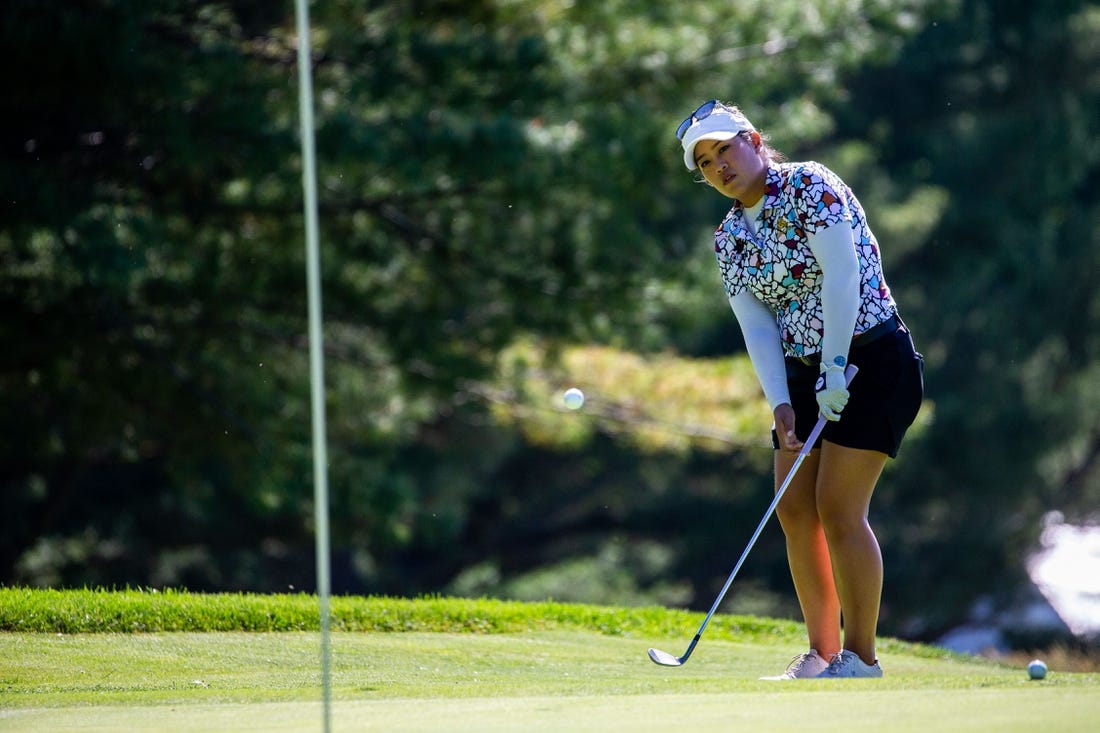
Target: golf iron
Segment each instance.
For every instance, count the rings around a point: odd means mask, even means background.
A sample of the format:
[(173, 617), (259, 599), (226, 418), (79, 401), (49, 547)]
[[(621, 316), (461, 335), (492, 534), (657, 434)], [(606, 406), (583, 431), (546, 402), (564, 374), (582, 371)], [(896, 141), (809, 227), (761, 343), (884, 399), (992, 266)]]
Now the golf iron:
[[(667, 652), (652, 648), (647, 651), (651, 660), (658, 665), (675, 667), (682, 666), (691, 655), (714, 614), (724, 598), (733, 581), (801, 465), (820, 435), (825, 425), (826, 419), (821, 415), (803, 446), (746, 547), (691, 642), (682, 656), (677, 657)], [(853, 365), (849, 365), (845, 371), (846, 381), (849, 385), (859, 368)]]

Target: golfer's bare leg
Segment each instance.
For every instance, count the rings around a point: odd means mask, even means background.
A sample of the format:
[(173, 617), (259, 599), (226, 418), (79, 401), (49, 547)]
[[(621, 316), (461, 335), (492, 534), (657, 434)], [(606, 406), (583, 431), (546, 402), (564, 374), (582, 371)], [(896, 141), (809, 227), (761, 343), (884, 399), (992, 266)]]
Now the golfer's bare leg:
[(826, 536), (844, 622), (844, 648), (857, 654), (869, 665), (876, 659), (875, 643), (882, 591), (883, 569), (880, 547), (868, 521), (869, 502), (887, 457), (881, 452), (846, 448), (823, 440), (817, 475), (817, 512)]
[[(827, 660), (840, 649), (840, 604), (837, 594), (828, 546), (817, 512), (815, 490), (820, 450), (814, 450), (808, 454), (777, 507), (776, 511), (785, 534), (788, 557), (792, 578), (809, 635), (810, 646)], [(776, 489), (786, 477), (798, 454), (792, 451), (777, 450), (775, 454)]]

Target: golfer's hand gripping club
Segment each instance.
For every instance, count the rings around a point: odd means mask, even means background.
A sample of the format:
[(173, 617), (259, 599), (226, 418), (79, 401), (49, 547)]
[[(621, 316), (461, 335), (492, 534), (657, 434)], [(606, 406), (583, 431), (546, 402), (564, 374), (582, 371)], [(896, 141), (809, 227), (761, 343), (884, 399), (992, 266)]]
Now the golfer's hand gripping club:
[[(691, 655), (714, 614), (724, 598), (737, 574), (797, 472), (802, 463), (816, 442), (825, 426), (826, 418), (823, 414), (818, 420), (791, 467), (747, 545), (687, 649), (682, 656), (678, 657), (666, 652), (652, 648), (648, 649), (648, 655), (654, 663), (664, 666), (682, 666)], [(850, 384), (858, 370), (857, 366), (849, 364), (844, 373), (846, 385)]]
[(848, 402), (849, 394), (847, 387), (848, 377), (844, 368), (835, 364), (827, 365), (823, 363), (820, 366), (820, 375), (815, 386), (816, 397), (821, 415), (832, 422), (840, 419), (840, 414)]

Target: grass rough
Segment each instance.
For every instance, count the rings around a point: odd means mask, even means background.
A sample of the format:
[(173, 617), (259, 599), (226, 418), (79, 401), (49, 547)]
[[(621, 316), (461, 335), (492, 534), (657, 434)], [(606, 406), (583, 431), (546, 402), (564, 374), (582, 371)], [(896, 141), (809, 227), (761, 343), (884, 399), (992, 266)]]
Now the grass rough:
[[(267, 633), (320, 630), (318, 598), (309, 594), (196, 593), (174, 589), (39, 589), (0, 586), (0, 632), (73, 634), (189, 632), (244, 632)], [(579, 631), (634, 638), (690, 638), (705, 616), (701, 613), (653, 606), (628, 608), (548, 601), (532, 602), (428, 596), (413, 599), (378, 596), (337, 596), (330, 599), (331, 629), (336, 632), (410, 633), (415, 632), (496, 634), (541, 631)], [(805, 635), (802, 625), (793, 621), (744, 615), (715, 614), (707, 628), (706, 637), (744, 642), (767, 641), (797, 642)], [(899, 651), (931, 658), (950, 658), (953, 654), (941, 649), (884, 638), (879, 643), (885, 651)]]
[[(195, 593), (172, 589), (84, 589), (62, 590), (0, 587), (0, 631), (39, 633), (126, 633), (242, 631), (255, 632), (313, 631), (320, 629), (318, 597), (308, 594)], [(681, 632), (702, 621), (702, 614), (658, 607), (623, 608), (574, 603), (509, 601), (428, 596), (413, 599), (375, 596), (337, 596), (330, 599), (331, 627), (334, 631), (363, 632), (394, 632), (511, 633), (541, 630), (585, 630), (613, 636), (649, 636)], [(741, 638), (797, 636), (800, 629), (795, 622), (736, 615), (716, 615), (708, 629), (709, 635)]]

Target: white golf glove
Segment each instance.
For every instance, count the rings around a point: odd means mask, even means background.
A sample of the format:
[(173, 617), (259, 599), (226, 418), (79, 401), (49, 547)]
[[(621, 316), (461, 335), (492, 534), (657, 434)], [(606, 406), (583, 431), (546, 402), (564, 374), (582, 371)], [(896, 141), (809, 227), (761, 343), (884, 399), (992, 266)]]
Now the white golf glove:
[(846, 385), (845, 371), (843, 366), (822, 363), (820, 367), (820, 375), (815, 386), (816, 397), (821, 415), (832, 422), (840, 419), (840, 414), (849, 400), (849, 392)]

